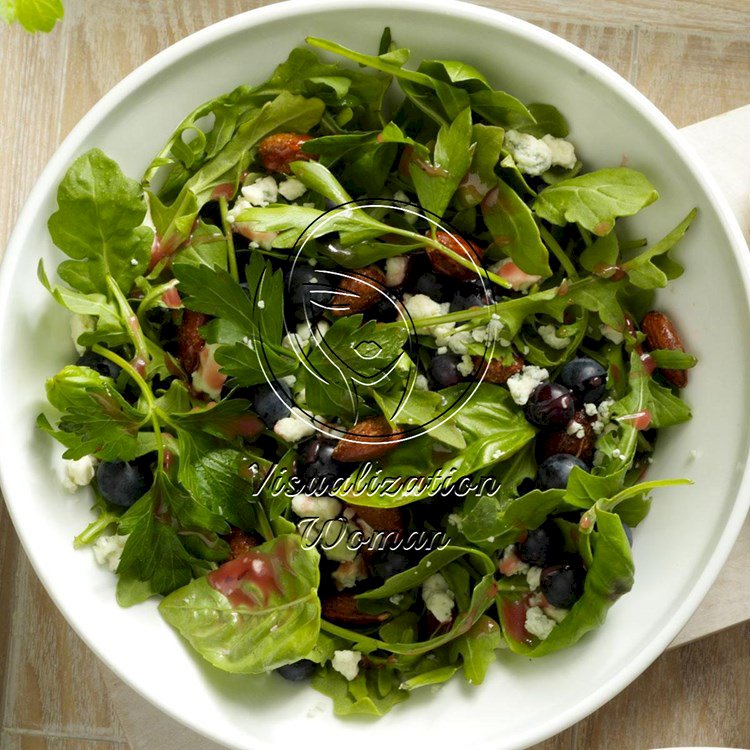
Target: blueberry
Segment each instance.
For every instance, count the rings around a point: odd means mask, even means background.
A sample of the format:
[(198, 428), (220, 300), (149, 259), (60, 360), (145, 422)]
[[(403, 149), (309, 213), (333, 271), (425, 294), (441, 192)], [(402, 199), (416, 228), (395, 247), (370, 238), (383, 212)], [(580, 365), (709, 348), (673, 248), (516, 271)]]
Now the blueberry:
[(564, 540), (558, 527), (554, 523), (549, 523), (528, 532), (525, 539), (516, 543), (516, 554), (524, 562), (537, 567), (546, 567), (560, 560), (564, 552)]
[(148, 455), (128, 462), (121, 461), (101, 462), (97, 468), (96, 475), (98, 489), (106, 501), (115, 505), (126, 507), (130, 507), (147, 492), (153, 482), (153, 474), (150, 466), (152, 459)]
[(458, 369), (460, 358), (453, 354), (446, 353), (435, 356), (430, 364), (429, 371), (429, 375), (431, 379), (437, 387), (443, 388), (457, 384), (462, 380), (462, 376)]
[(364, 312), (364, 320), (373, 320), (379, 322), (391, 322), (395, 320), (397, 315), (398, 296), (393, 289), (389, 294), (378, 294), (378, 301)]
[(289, 386), (280, 381), (275, 381), (273, 387), (269, 384), (263, 384), (255, 387), (252, 398), (253, 408), (255, 412), (269, 429), (273, 429), (276, 422), (289, 415), (291, 406), (293, 402)]
[(76, 360), (76, 365), (89, 368), (94, 370), (104, 377), (109, 377), (116, 381), (121, 371), (120, 366), (106, 358), (91, 351), (87, 351)]
[(287, 287), (288, 300), (292, 308), (293, 316), (298, 320), (313, 319), (320, 316), (324, 311), (323, 307), (331, 302), (334, 290), (331, 285), (330, 281), (325, 273), (313, 267), (303, 263), (296, 263), (289, 276)]
[(566, 489), (571, 470), (576, 466), (588, 472), (588, 468), (584, 462), (577, 458), (569, 454), (555, 454), (544, 461), (538, 468), (537, 479), (537, 483), (541, 489)]
[(485, 306), (494, 302), (493, 295), (489, 289), (485, 289), (483, 284), (479, 280), (475, 281), (463, 283), (455, 292), (450, 302), (450, 312), (456, 312), (469, 309), (473, 307), (478, 307)]
[(298, 474), (311, 489), (323, 492), (325, 488), (321, 487), (321, 483), (332, 482), (339, 478), (348, 476), (351, 472), (351, 468), (347, 468), (346, 465), (333, 459), (332, 454), (335, 447), (334, 443), (322, 439), (318, 437), (307, 443), (301, 451)]
[(372, 563), (372, 571), (376, 577), (386, 580), (414, 566), (414, 564), (410, 557), (405, 552), (395, 549), (383, 552), (376, 561)]
[(308, 659), (302, 659), (295, 662), (279, 667), (275, 670), (281, 677), (289, 681), (298, 682), (310, 679), (316, 671), (318, 665), (314, 662)]
[(578, 406), (586, 403), (600, 403), (604, 394), (607, 381), (607, 372), (603, 366), (591, 358), (582, 357), (571, 360), (563, 366), (559, 376), (560, 383), (571, 391)]
[(567, 388), (556, 383), (547, 382), (537, 386), (530, 396), (525, 408), (526, 419), (535, 426), (549, 428), (565, 428), (574, 416), (575, 408), (573, 396)]
[(566, 564), (545, 569), (541, 576), (541, 589), (548, 602), (553, 606), (566, 609), (571, 607), (583, 594), (585, 578), (585, 570), (580, 567), (576, 567)]
[(447, 282), (437, 277), (435, 273), (431, 272), (426, 272), (418, 276), (414, 288), (415, 294), (424, 294), (436, 301), (440, 301), (446, 296)]

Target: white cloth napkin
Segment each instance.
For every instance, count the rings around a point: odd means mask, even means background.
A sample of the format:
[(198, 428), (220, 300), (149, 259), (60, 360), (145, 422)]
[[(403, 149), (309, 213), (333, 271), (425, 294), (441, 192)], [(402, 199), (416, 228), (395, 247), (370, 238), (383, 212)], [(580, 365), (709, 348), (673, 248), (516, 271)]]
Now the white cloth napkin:
[[(749, 105), (682, 129), (683, 133), (719, 184), (742, 226), (746, 238), (750, 243), (750, 105)], [(201, 737), (156, 709), (114, 675), (103, 665), (102, 670), (114, 707), (133, 750), (222, 750), (222, 747)], [(713, 615), (716, 632), (738, 622), (737, 613), (733, 613), (734, 620), (723, 622)], [(747, 550), (740, 550), (741, 555), (734, 554), (727, 564), (740, 566), (743, 557), (747, 557)], [(750, 547), (750, 534), (744, 533), (739, 543)], [(700, 635), (705, 634), (705, 628), (692, 628)], [(743, 618), (750, 618), (750, 604)], [(750, 519), (746, 524), (746, 532), (750, 527)], [(691, 623), (685, 629), (691, 630)], [(700, 609), (694, 619), (699, 617)]]

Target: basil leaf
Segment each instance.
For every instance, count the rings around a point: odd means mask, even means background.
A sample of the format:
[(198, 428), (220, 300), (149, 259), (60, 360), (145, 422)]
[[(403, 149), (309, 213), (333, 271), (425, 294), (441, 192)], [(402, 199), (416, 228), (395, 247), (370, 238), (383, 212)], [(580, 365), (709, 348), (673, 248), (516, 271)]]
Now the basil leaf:
[(600, 170), (564, 180), (541, 191), (533, 203), (533, 209), (539, 217), (559, 226), (574, 222), (599, 236), (607, 235), (613, 228), (616, 217), (631, 216), (658, 198), (658, 193), (642, 173), (626, 167), (617, 167)]
[(52, 241), (72, 259), (59, 265), (58, 275), (76, 290), (85, 293), (100, 293), (108, 296), (107, 275), (111, 276), (124, 292), (129, 292), (136, 277), (144, 273), (148, 265), (153, 238), (152, 229), (141, 225), (146, 213), (146, 206), (139, 183), (123, 175), (118, 165), (98, 149), (93, 149), (75, 160), (60, 184), (57, 195), (58, 209), (49, 219), (48, 226)]
[[(252, 553), (253, 562), (243, 566), (244, 558), (227, 563), (209, 576), (197, 579), (166, 597), (159, 606), (162, 616), (212, 665), (226, 672), (259, 674), (304, 658), (316, 645), (320, 624), (320, 603), (316, 592), (319, 583), (318, 554), (314, 549), (304, 547), (299, 537), (292, 535), (283, 535), (254, 549)], [(220, 591), (223, 585), (228, 594)]]

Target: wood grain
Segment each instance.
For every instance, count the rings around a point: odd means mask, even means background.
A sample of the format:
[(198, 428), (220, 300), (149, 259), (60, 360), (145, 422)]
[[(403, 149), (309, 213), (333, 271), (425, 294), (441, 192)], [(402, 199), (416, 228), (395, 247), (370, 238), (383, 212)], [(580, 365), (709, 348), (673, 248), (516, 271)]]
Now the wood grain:
[[(133, 0), (129, 2), (65, 0), (66, 20), (51, 36), (30, 36), (18, 28), (0, 28), (0, 175), (0, 248), (4, 246), (16, 216), (32, 184), (58, 144), (95, 101), (133, 68), (176, 40), (212, 22), (265, 3), (236, 0)], [(644, 91), (680, 126), (750, 102), (750, 4), (745, 0), (515, 0), (484, 0), (483, 4), (533, 21), (590, 51)], [(47, 597), (22, 553), (4, 507), (0, 506), (0, 748), (11, 750), (110, 750), (127, 747), (95, 658), (74, 635)], [(743, 625), (665, 654), (631, 687), (583, 723), (541, 745), (535, 750), (626, 750), (677, 744), (750, 745), (750, 625)], [(706, 604), (712, 616), (684, 637), (699, 635), (731, 601), (733, 607), (738, 589), (746, 591), (749, 541), (746, 537), (738, 563), (728, 568)]]

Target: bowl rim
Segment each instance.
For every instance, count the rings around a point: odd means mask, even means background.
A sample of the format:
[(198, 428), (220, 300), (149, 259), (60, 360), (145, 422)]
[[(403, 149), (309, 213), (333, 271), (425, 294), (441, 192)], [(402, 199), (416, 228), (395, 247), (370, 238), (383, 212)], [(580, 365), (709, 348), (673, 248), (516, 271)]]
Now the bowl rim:
[[(186, 36), (139, 65), (101, 98), (71, 130), (49, 160), (26, 199), (8, 241), (0, 269), (0, 343), (11, 319), (11, 283), (22, 257), (23, 236), (33, 217), (39, 214), (43, 198), (56, 176), (64, 171), (98, 123), (140, 87), (183, 58), (227, 35), (298, 14), (307, 15), (330, 12), (345, 6), (349, 10), (410, 10), (482, 22), (545, 48), (584, 69), (633, 107), (667, 140), (702, 189), (706, 202), (719, 220), (739, 269), (746, 303), (750, 310), (750, 254), (738, 222), (712, 175), (669, 119), (627, 80), (592, 55), (551, 32), (509, 14), (459, 0), (289, 0), (233, 15)], [(692, 589), (649, 644), (631, 662), (579, 702), (518, 734), (515, 740), (518, 749), (543, 741), (588, 716), (624, 689), (654, 662), (681, 630), (699, 606), (729, 556), (750, 507), (750, 463), (746, 460), (731, 513), (727, 516), (717, 544)], [(105, 652), (90, 641), (83, 627), (42, 575), (42, 557), (28, 535), (22, 534), (22, 504), (8, 493), (10, 470), (0, 452), (0, 489), (22, 546), (36, 574), (53, 602), (79, 637), (117, 677), (168, 716), (192, 730), (219, 743), (227, 742), (220, 732), (165, 707), (156, 693), (110, 662)], [(269, 743), (255, 739), (255, 747), (270, 747)]]

